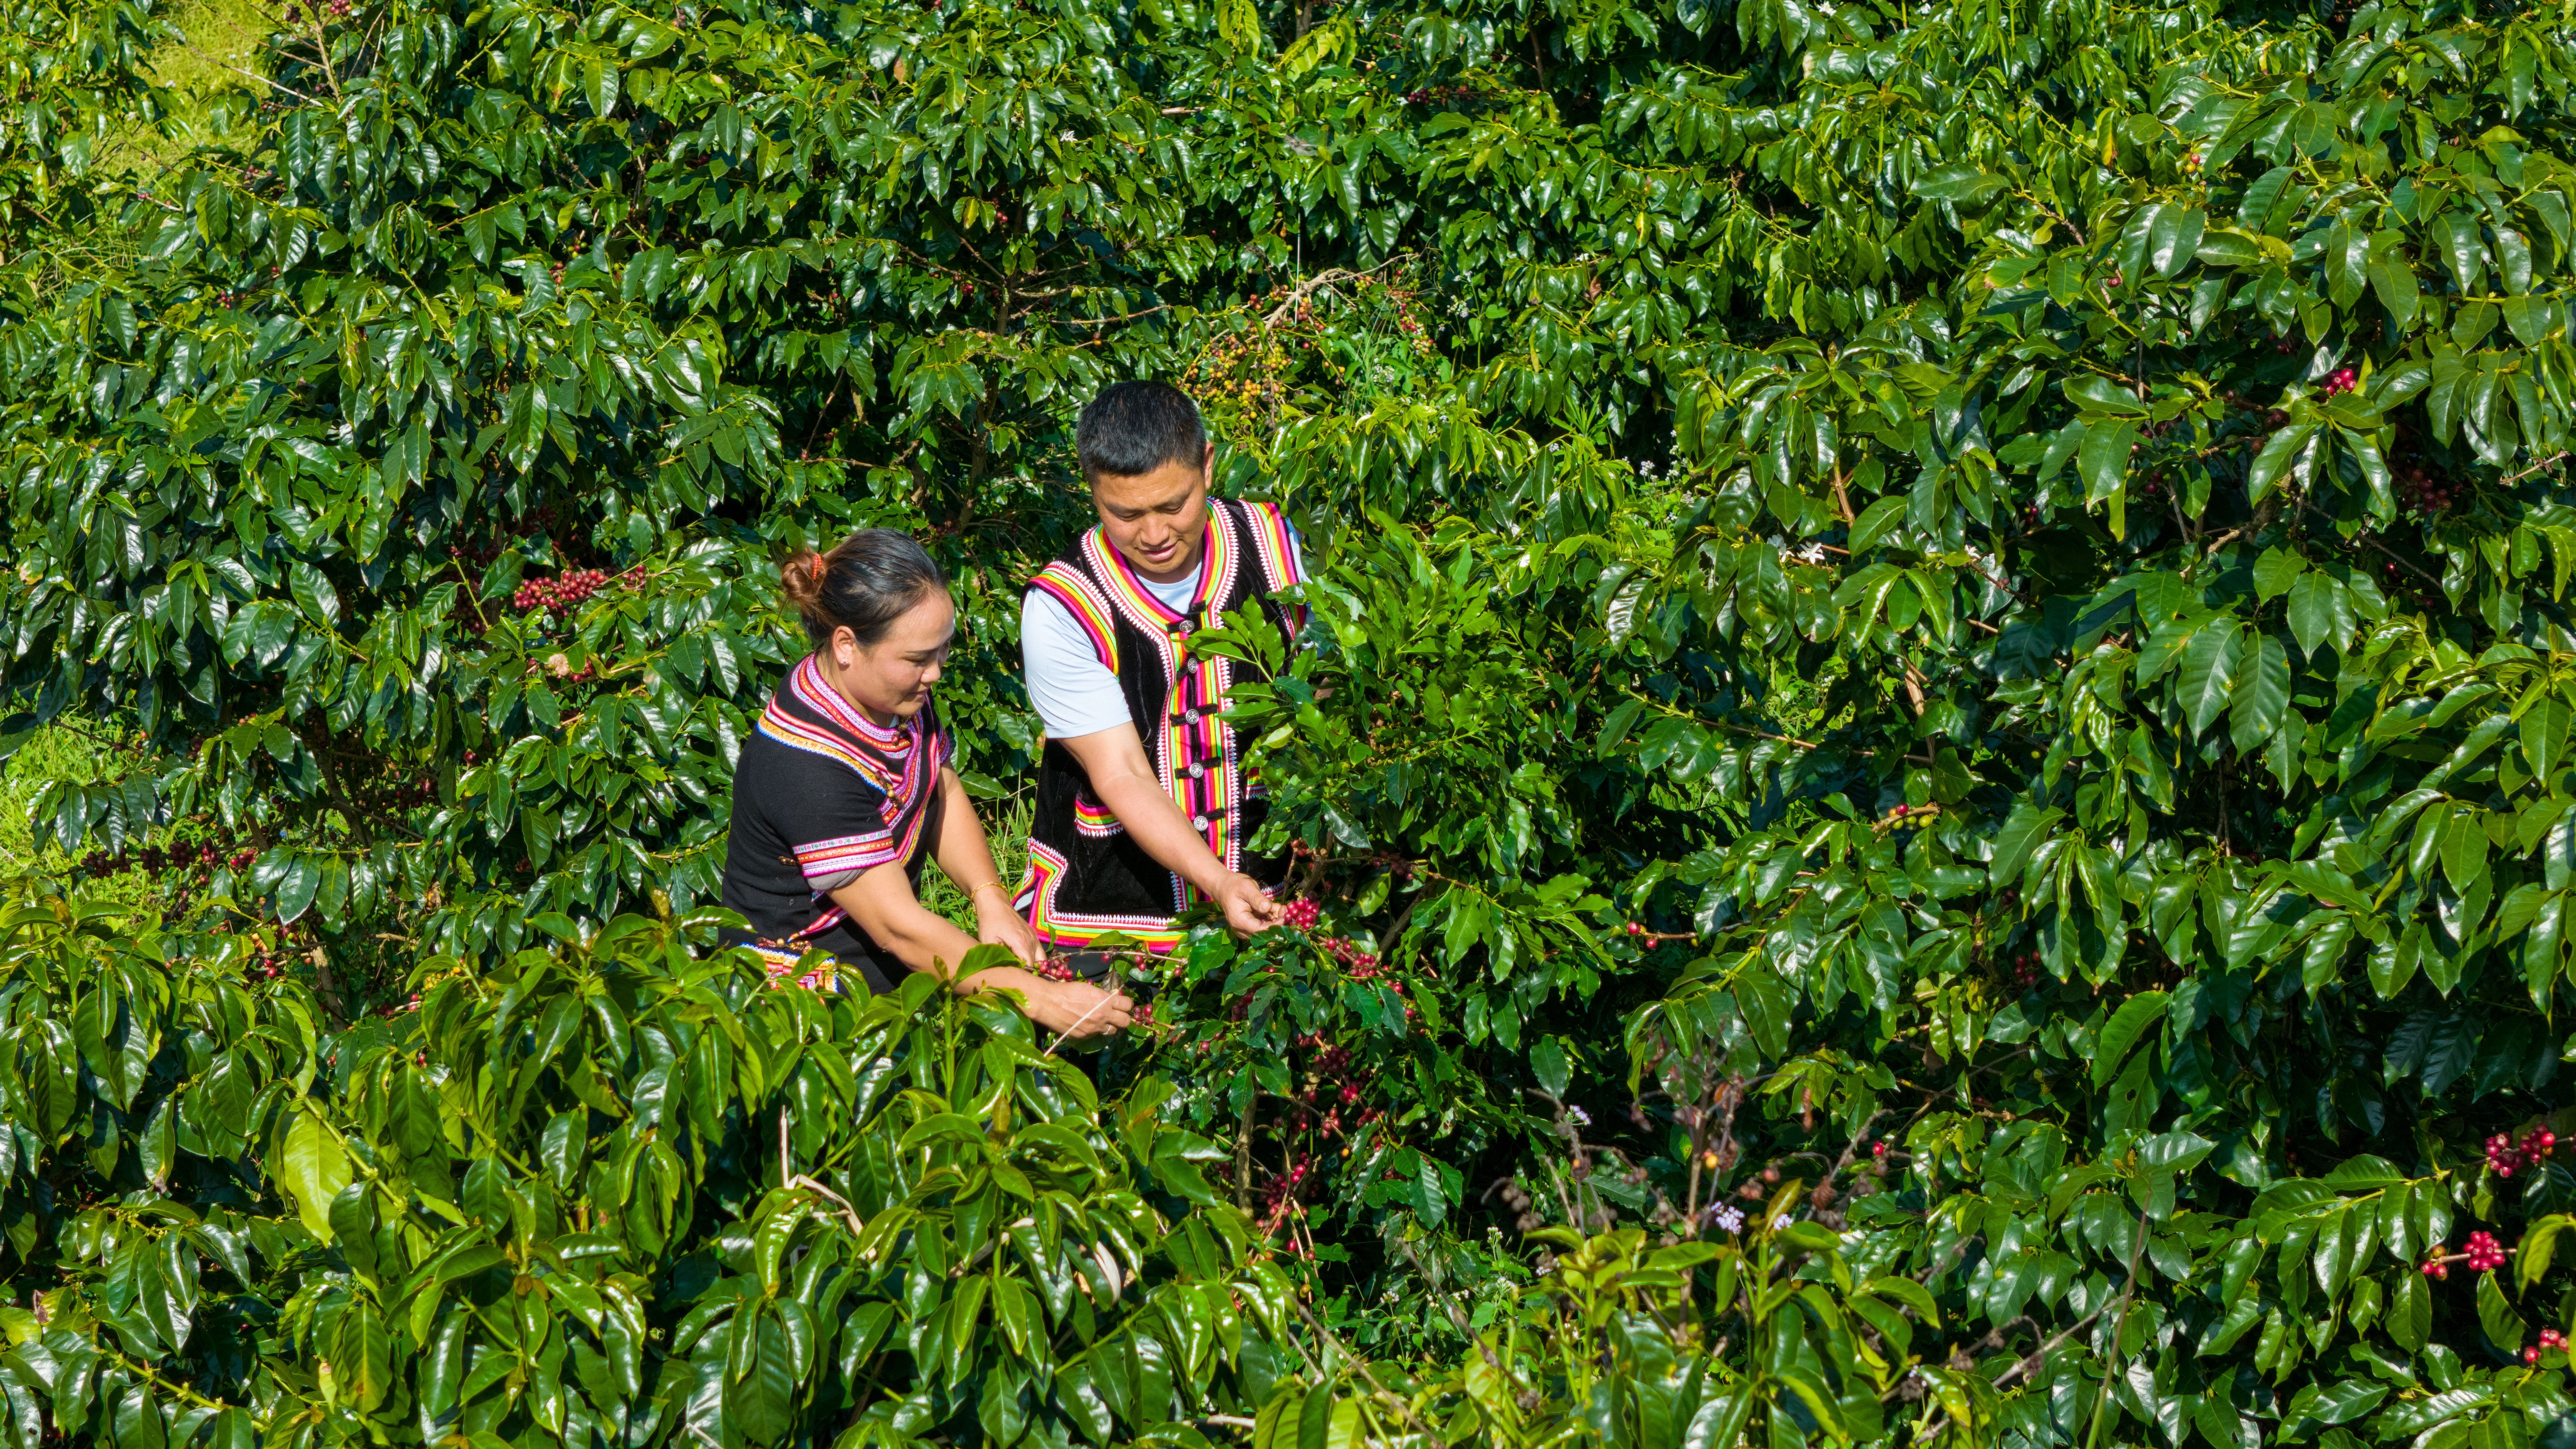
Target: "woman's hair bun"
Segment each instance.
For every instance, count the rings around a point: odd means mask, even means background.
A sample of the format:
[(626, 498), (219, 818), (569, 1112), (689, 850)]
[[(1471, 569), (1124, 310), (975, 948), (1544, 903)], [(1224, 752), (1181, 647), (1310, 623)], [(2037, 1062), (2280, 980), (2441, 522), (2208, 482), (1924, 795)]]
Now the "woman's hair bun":
[(824, 558), (810, 548), (798, 548), (781, 565), (781, 583), (787, 601), (801, 613), (813, 607), (821, 598), (825, 567)]
[(847, 627), (861, 647), (875, 645), (899, 617), (933, 591), (946, 590), (944, 573), (912, 536), (894, 529), (859, 529), (821, 556), (806, 548), (795, 551), (781, 566), (782, 588), (787, 602), (797, 610), (816, 648), (828, 643), (837, 631)]

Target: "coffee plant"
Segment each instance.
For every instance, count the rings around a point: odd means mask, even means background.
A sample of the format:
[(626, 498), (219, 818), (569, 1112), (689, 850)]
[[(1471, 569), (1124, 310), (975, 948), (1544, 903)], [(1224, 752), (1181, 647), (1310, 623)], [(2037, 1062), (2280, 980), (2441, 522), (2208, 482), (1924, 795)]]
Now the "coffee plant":
[(55, 1433), (134, 1443), (598, 1442), (909, 1443), (931, 1435), (1089, 1444), (1191, 1439), (1190, 1419), (1258, 1406), (1281, 1371), (1285, 1280), (1252, 1257), (1248, 1227), (1199, 1174), (1218, 1148), (1164, 1122), (1150, 1090), (1105, 1113), (1081, 1070), (1040, 1049), (1015, 1010), (937, 997), (927, 977), (874, 1002), (768, 988), (759, 966), (708, 949), (702, 922), (626, 916), (586, 933), (548, 916), (546, 942), (474, 971), (449, 958), (424, 962), (416, 1004), (333, 1030), (308, 990), (252, 968), (242, 942), (172, 937), (80, 899), (13, 900), (1, 920), (0, 1052), (9, 1126), (0, 1164), (0, 1217), (22, 1302), (0, 1310), (13, 1350), (0, 1360), (0, 1432), (29, 1444)]
[[(220, 135), (164, 174), (109, 175), (97, 141), (164, 117), (150, 62), (172, 25), (140, 4), (23, 6), (0, 31), (0, 513), (3, 740), (74, 728), (111, 742), (114, 770), (45, 786), (35, 823), (69, 870), (18, 888), (0, 987), (0, 1270), (8, 1442), (869, 1443), (1915, 1443), (2514, 1446), (2569, 1436), (2576, 1204), (2556, 1013), (2576, 931), (2576, 494), (2569, 490), (2572, 17), (2548, 5), (1614, 0), (1588, 7), (1265, 0), (726, 0), (655, 7), (339, 0), (280, 11)], [(867, 523), (919, 533), (956, 577), (961, 649), (940, 689), (971, 789), (999, 805), (1024, 794), (1040, 733), (1015, 676), (1018, 585), (1088, 523), (1067, 423), (1103, 382), (1175, 378), (1203, 401), (1225, 491), (1280, 500), (1314, 563), (1297, 649), (1253, 628), (1199, 636), (1264, 667), (1232, 704), (1272, 795), (1291, 925), (1127, 961), (1151, 1021), (1072, 1068), (1004, 1004), (814, 998), (708, 948), (733, 753), (797, 644), (770, 582), (781, 551)]]

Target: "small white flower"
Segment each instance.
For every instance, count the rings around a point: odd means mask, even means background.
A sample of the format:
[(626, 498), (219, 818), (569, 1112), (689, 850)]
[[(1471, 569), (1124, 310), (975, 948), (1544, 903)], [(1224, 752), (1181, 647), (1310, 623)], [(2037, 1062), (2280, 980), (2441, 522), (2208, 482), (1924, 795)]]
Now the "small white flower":
[(1776, 1231), (1784, 1229), (1791, 1224), (1792, 1218), (1786, 1213), (1775, 1216), (1771, 1221), (1770, 1226), (1772, 1230)]
[(1731, 1205), (1718, 1205), (1711, 1209), (1710, 1215), (1715, 1225), (1725, 1232), (1732, 1233), (1739, 1232), (1743, 1225), (1744, 1215), (1741, 1210)]
[(1577, 1126), (1588, 1126), (1592, 1123), (1587, 1112), (1579, 1106), (1570, 1106), (1567, 1113)]
[(1069, 128), (1058, 133), (1060, 142), (1070, 144), (1076, 141), (1076, 133)]

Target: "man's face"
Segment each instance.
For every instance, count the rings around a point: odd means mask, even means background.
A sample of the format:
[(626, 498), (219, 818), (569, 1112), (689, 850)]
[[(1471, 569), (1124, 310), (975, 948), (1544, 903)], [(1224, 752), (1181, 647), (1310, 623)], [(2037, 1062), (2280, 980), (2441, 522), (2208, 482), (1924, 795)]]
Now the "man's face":
[(1154, 582), (1169, 583), (1186, 576), (1198, 566), (1210, 513), (1207, 504), (1209, 471), (1213, 450), (1211, 444), (1195, 466), (1169, 461), (1148, 472), (1134, 475), (1100, 475), (1091, 481), (1095, 505), (1105, 535), (1130, 566)]

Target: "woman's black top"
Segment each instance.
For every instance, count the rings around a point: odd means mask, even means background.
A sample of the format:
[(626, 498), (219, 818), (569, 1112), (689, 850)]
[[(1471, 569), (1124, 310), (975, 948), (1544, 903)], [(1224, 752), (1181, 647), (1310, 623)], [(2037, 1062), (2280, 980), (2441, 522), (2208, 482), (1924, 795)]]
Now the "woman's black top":
[(828, 684), (811, 655), (790, 672), (743, 747), (735, 769), (732, 814), (722, 904), (746, 917), (751, 929), (735, 943), (752, 945), (770, 959), (774, 974), (784, 974), (808, 948), (821, 948), (877, 991), (891, 990), (908, 972), (900, 961), (872, 940), (827, 894), (874, 866), (901, 861), (915, 882), (939, 831), (941, 769), (952, 759), (953, 740), (939, 725), (933, 705), (891, 729), (875, 725)]

